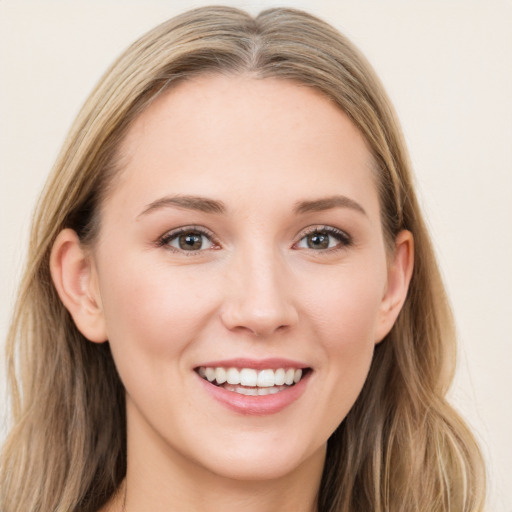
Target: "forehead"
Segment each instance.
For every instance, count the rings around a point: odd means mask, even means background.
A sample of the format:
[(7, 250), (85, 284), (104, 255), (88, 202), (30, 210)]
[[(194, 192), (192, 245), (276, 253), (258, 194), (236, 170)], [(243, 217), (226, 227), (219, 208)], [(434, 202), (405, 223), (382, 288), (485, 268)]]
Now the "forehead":
[(134, 121), (120, 147), (121, 177), (118, 188), (138, 201), (148, 203), (155, 199), (156, 188), (160, 194), (180, 193), (212, 196), (225, 195), (227, 190), (243, 198), (263, 190), (280, 190), (277, 196), (283, 203), (297, 195), (324, 196), (328, 191), (352, 196), (356, 200), (369, 191), (376, 199), (376, 189), (373, 178), (373, 159), (361, 134), (341, 109), (319, 91), (295, 82), (271, 78), (261, 79), (245, 76), (203, 75), (182, 82), (159, 97)]

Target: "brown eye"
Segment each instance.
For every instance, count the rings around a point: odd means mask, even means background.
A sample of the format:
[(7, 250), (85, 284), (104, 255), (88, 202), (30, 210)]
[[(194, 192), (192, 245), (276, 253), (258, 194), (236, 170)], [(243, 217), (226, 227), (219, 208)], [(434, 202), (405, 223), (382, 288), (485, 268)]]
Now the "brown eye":
[(324, 249), (329, 248), (330, 235), (321, 233), (314, 233), (307, 236), (306, 239), (308, 248), (315, 249)]
[(166, 245), (178, 250), (189, 252), (199, 251), (212, 248), (213, 244), (210, 238), (205, 234), (199, 231), (181, 231), (181, 232), (170, 234), (164, 238), (162, 245)]
[(201, 250), (203, 243), (202, 238), (203, 238), (201, 234), (197, 233), (186, 233), (188, 234), (183, 234), (178, 237), (179, 247), (183, 250)]
[(295, 246), (295, 248), (300, 249), (325, 250), (347, 247), (347, 246), (351, 245), (352, 241), (351, 237), (343, 231), (333, 227), (327, 227), (323, 228), (318, 228), (304, 235)]

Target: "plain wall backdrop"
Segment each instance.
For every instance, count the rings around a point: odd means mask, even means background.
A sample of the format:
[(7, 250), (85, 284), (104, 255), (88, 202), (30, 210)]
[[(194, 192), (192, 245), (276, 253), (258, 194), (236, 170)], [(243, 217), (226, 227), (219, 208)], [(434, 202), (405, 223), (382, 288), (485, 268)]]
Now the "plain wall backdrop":
[[(489, 511), (512, 512), (512, 304), (512, 1), (501, 0), (400, 0), (230, 1), (218, 2), (257, 12), (266, 7), (284, 5), (305, 9), (326, 19), (351, 38), (369, 58), (384, 83), (401, 120), (417, 177), (419, 193), (433, 236), (458, 325), (460, 342), (458, 370), (450, 398), (475, 430), (489, 465)], [(93, 0), (58, 1), (0, 0), (0, 336), (2, 348), (26, 251), (31, 210), (67, 132), (84, 99), (110, 63), (128, 44), (158, 23), (179, 12), (213, 2), (193, 1), (139, 1)], [(0, 365), (0, 424), (5, 435), (5, 373)]]

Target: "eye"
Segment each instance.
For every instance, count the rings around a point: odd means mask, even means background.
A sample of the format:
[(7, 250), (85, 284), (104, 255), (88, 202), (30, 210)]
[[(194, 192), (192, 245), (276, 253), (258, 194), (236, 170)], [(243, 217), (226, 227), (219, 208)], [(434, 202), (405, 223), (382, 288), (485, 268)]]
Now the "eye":
[(199, 229), (191, 228), (183, 228), (178, 230), (168, 233), (159, 240), (159, 245), (169, 247), (174, 250), (189, 252), (196, 252), (209, 249), (216, 247), (210, 234)]
[(320, 228), (315, 228), (303, 236), (295, 246), (295, 248), (304, 249), (321, 250), (325, 250), (345, 247), (351, 244), (351, 237), (344, 232), (336, 228), (330, 227), (324, 227)]

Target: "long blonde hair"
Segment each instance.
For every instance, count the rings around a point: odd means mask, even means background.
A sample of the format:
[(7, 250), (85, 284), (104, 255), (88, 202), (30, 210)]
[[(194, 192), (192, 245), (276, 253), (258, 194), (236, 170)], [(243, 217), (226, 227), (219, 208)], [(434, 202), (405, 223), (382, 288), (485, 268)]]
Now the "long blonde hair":
[(243, 11), (224, 7), (198, 8), (161, 24), (137, 41), (116, 61), (87, 100), (69, 134), (35, 212), (27, 264), (7, 342), (7, 358), (11, 392), (13, 426), (1, 455), (0, 502), (1, 512), (43, 512), (96, 511), (111, 498), (126, 474), (126, 424), (123, 387), (117, 374), (108, 344), (89, 343), (79, 332), (58, 297), (49, 273), (49, 254), (57, 234), (66, 226), (75, 230), (85, 244), (95, 239), (101, 220), (98, 210), (112, 185), (116, 170), (116, 150), (129, 125), (157, 96), (177, 82), (199, 73), (214, 72), (227, 74), (250, 73), (257, 78), (274, 77), (299, 82), (325, 93), (349, 116), (365, 138), (376, 160), (384, 232), (389, 243), (402, 228), (413, 232), (415, 243), (415, 266), (407, 300), (391, 333), (377, 346), (368, 378), (353, 408), (329, 440), (324, 472), (317, 503), (320, 512), (481, 511), (484, 505), (485, 473), (481, 457), (472, 435), (444, 398), (454, 373), (455, 347), (453, 320), (430, 241), (415, 195), (407, 153), (392, 106), (370, 65), (346, 38), (321, 20), (294, 9), (270, 9), (253, 18)]

